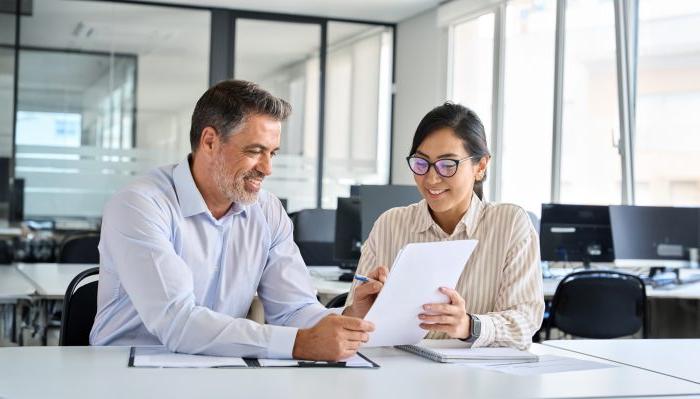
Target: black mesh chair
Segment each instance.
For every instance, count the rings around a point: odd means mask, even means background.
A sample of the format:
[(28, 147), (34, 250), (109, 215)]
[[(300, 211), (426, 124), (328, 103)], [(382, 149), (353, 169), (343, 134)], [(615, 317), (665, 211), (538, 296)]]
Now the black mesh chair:
[(335, 225), (335, 210), (329, 209), (304, 209), (294, 214), (292, 218), (294, 225), (294, 240), (299, 248), (302, 257), (307, 265), (318, 265), (323, 266), (338, 265), (334, 259)]
[(348, 296), (348, 293), (344, 293), (338, 295), (330, 300), (326, 305), (327, 308), (337, 308), (345, 306), (346, 301)]
[(98, 246), (100, 238), (100, 234), (84, 234), (86, 235), (71, 236), (66, 238), (59, 251), (58, 259), (58, 263), (72, 263), (95, 264), (99, 264), (99, 255)]
[(637, 276), (614, 271), (587, 270), (569, 274), (560, 282), (553, 297), (546, 329), (546, 339), (550, 338), (551, 329), (555, 327), (565, 333), (584, 338), (607, 339), (631, 335), (642, 329), (642, 336), (646, 339), (646, 295), (644, 282)]
[(88, 277), (99, 275), (99, 267), (94, 267), (84, 271), (79, 274), (72, 280), (67, 289), (64, 298), (63, 310), (59, 340), (59, 345), (64, 346), (85, 346), (89, 345), (89, 336), (95, 318), (97, 307), (97, 303), (98, 281), (95, 279), (89, 282), (84, 282)]

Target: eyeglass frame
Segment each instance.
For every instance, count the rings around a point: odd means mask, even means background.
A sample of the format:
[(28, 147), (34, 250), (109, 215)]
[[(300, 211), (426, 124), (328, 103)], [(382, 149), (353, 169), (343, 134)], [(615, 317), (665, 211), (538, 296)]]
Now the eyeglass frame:
[[(470, 156), (460, 159), (453, 159), (445, 158), (439, 159), (434, 162), (430, 162), (430, 161), (422, 157), (418, 156), (414, 154), (407, 157), (406, 158), (409, 168), (413, 174), (419, 176), (423, 176), (428, 174), (431, 167), (435, 170), (438, 175), (445, 178), (449, 178), (454, 176), (457, 173), (459, 165), (464, 161), (471, 159), (480, 158), (474, 155)], [(448, 176), (442, 174), (436, 166), (437, 163), (443, 161), (451, 161), (455, 163), (455, 168), (454, 173)], [(428, 167), (425, 173), (421, 174), (415, 172), (411, 166), (410, 160), (413, 158), (417, 158), (423, 160), (428, 163)]]

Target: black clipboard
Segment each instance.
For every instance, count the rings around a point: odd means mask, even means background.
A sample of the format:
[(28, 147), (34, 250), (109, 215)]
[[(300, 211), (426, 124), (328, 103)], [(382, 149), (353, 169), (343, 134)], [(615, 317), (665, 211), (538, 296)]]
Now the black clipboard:
[[(380, 368), (379, 364), (373, 361), (363, 354), (357, 351), (357, 355), (369, 363), (369, 366), (349, 366), (344, 362), (312, 361), (300, 360), (296, 360), (297, 365), (264, 366), (255, 358), (243, 358), (243, 360), (246, 364), (246, 366), (233, 365), (229, 366), (214, 366), (208, 368), (229, 368), (233, 369), (260, 368), (336, 368), (359, 369), (376, 369)], [(139, 368), (171, 368), (166, 366), (161, 367), (151, 366), (135, 366), (134, 364), (137, 347), (132, 346), (130, 349), (128, 367)]]
[(346, 362), (313, 361), (307, 360), (295, 360), (298, 365), (291, 365), (269, 366), (261, 365), (258, 359), (250, 358), (244, 358), (244, 361), (252, 368), (336, 368), (359, 369), (377, 369), (381, 366), (361, 353), (357, 351), (357, 355), (369, 363), (369, 366), (348, 366)]

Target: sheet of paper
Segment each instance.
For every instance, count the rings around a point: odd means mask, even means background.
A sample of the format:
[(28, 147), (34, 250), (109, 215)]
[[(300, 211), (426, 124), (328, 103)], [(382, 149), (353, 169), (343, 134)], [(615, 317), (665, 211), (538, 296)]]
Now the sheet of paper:
[(617, 367), (616, 365), (573, 358), (551, 355), (541, 355), (538, 362), (523, 363), (503, 362), (497, 362), (487, 361), (483, 363), (457, 363), (461, 366), (472, 367), (495, 371), (510, 374), (524, 376), (536, 375), (554, 373), (599, 369), (604, 368)]
[(458, 240), (423, 243), (412, 243), (405, 246), (395, 260), (386, 283), (365, 318), (375, 324), (375, 331), (371, 333), (369, 341), (362, 346), (368, 347), (416, 344), (426, 335), (426, 331), (420, 328), (418, 314), (422, 312), (422, 305), (429, 303), (444, 303), (448, 301), (447, 297), (438, 291), (440, 287), (455, 287), (467, 261), (477, 244), (477, 240)]
[(163, 347), (136, 347), (133, 362), (133, 367), (152, 367), (175, 368), (198, 368), (221, 367), (245, 367), (247, 366), (244, 360), (238, 357), (226, 357), (184, 354), (171, 352)]

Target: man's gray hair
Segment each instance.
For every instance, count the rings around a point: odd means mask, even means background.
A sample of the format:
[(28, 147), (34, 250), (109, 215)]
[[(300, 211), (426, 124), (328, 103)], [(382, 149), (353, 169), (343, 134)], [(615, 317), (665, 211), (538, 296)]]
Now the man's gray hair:
[(197, 102), (192, 117), (190, 135), (191, 148), (193, 152), (197, 149), (203, 129), (211, 126), (225, 140), (240, 129), (244, 125), (246, 118), (252, 115), (264, 115), (269, 116), (279, 121), (284, 121), (291, 112), (291, 105), (286, 101), (271, 94), (254, 83), (241, 80), (227, 80), (218, 83), (207, 90)]

